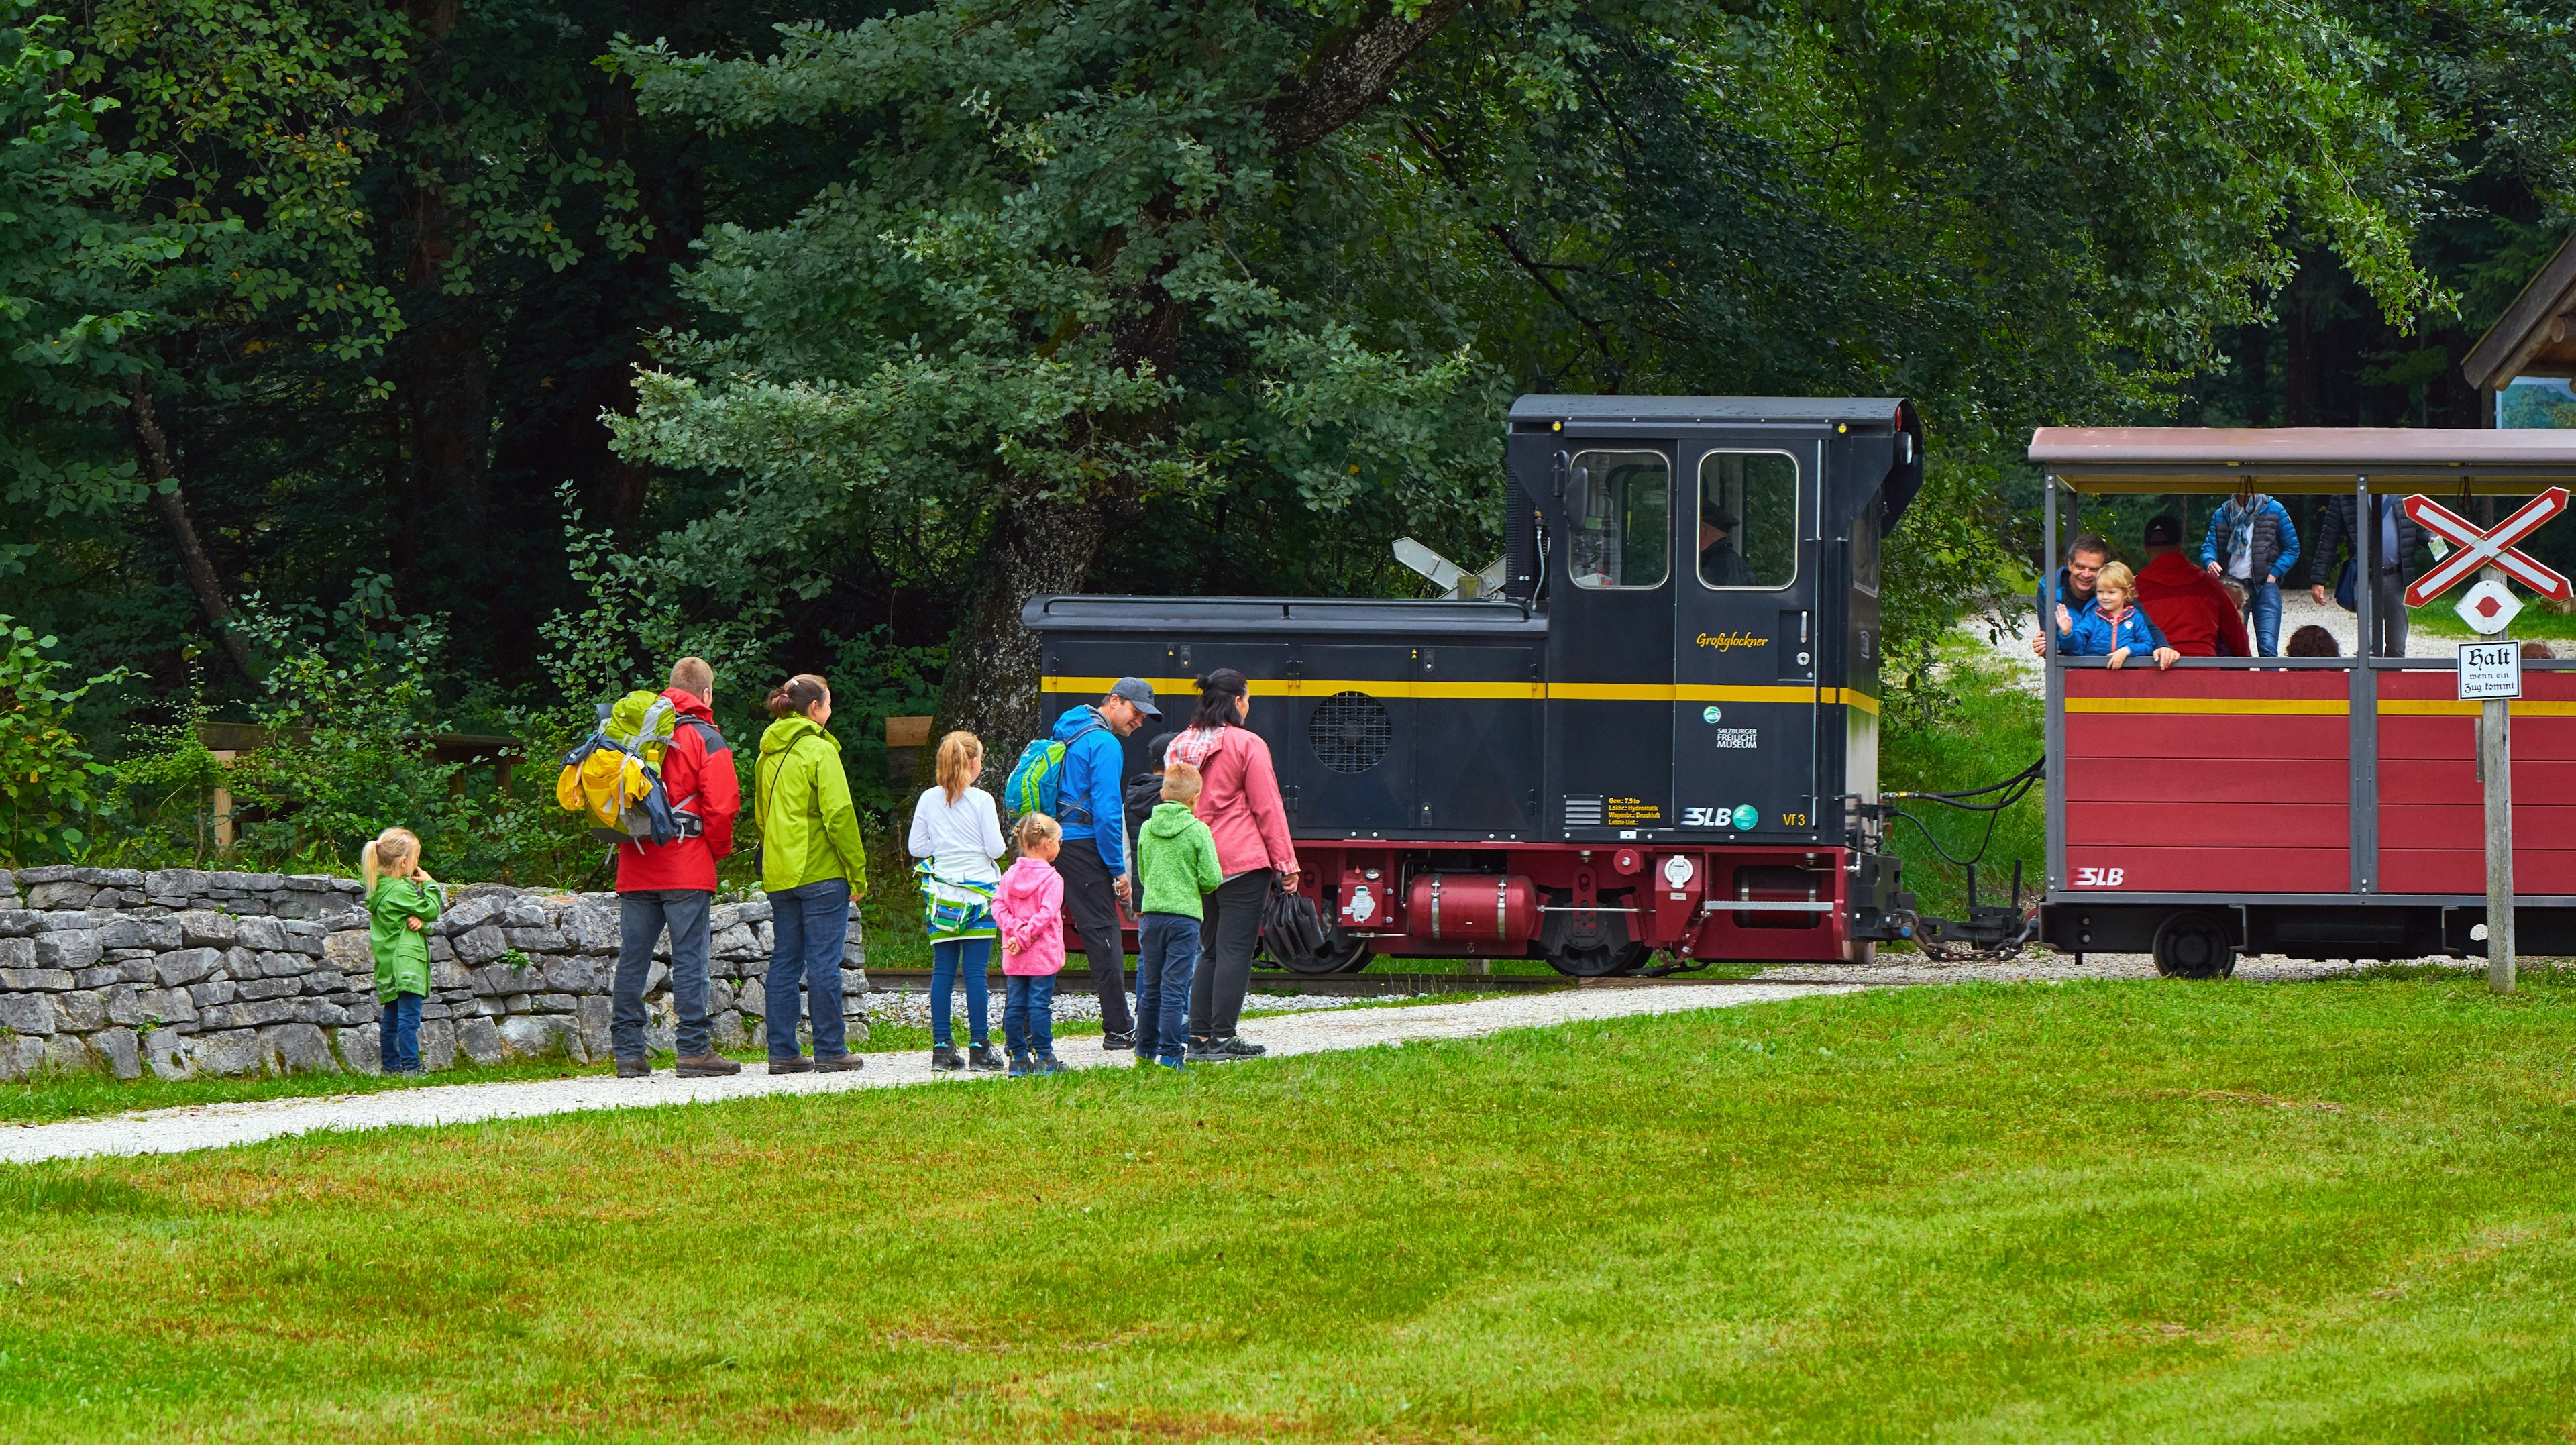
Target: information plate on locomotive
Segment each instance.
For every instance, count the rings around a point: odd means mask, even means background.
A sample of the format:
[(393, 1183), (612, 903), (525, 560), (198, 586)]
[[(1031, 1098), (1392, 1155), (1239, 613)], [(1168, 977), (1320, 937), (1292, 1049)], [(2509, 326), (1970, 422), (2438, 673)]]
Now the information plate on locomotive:
[(2464, 643), (2458, 647), (2458, 700), (2519, 699), (2521, 692), (2519, 644), (2505, 641), (2488, 643)]

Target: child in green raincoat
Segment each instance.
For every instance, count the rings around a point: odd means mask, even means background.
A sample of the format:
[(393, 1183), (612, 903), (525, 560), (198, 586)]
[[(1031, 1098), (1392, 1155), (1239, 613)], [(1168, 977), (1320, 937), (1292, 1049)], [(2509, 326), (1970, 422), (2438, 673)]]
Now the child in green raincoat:
[(420, 840), (407, 829), (389, 828), (362, 848), (362, 870), (366, 891), (377, 996), (383, 1006), (379, 1021), (381, 1063), (385, 1074), (421, 1075), (418, 1040), (421, 1006), (430, 988), (430, 965), (426, 927), (440, 915), (441, 902), (434, 879), (422, 868)]

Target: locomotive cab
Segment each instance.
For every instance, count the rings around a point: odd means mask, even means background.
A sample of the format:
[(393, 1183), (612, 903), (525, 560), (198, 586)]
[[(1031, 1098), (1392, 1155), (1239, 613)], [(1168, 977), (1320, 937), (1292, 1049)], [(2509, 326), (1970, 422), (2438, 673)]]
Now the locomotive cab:
[[(1910, 903), (1865, 811), (1877, 792), (1879, 547), (1922, 479), (1921, 424), (1904, 400), (1529, 396), (1513, 406), (1506, 450), (1506, 566), (1501, 598), (1441, 602), (1071, 597), (1033, 598), (1023, 619), (1044, 637), (1043, 713), (1049, 721), (1128, 674), (1187, 704), (1197, 675), (1227, 665), (1252, 679), (1250, 726), (1270, 744), (1308, 892), (1333, 930), (1322, 955), (1273, 959), (1309, 972), (1361, 967), (1370, 955), (1539, 957), (1574, 975), (1632, 972), (1658, 952), (1686, 961), (1855, 958), (1908, 926)], [(1127, 741), (1139, 770), (1147, 732)]]

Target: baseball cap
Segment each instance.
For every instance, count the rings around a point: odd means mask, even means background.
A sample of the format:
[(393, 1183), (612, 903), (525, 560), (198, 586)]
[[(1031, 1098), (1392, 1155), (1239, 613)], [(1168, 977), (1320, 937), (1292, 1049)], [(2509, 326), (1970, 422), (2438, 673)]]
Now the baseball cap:
[(1126, 700), (1137, 708), (1146, 717), (1159, 719), (1162, 715), (1155, 703), (1152, 689), (1143, 679), (1131, 676), (1120, 678), (1109, 691), (1109, 695)]
[(2169, 514), (2161, 514), (2148, 520), (2144, 532), (2144, 543), (2149, 546), (2178, 545), (2181, 540), (2181, 526), (2180, 521)]

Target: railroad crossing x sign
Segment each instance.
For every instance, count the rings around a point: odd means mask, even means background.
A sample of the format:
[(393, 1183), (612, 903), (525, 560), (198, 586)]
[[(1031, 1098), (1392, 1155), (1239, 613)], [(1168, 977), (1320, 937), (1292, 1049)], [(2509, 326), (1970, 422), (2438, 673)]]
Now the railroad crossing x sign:
[(2512, 546), (2568, 506), (2569, 494), (2565, 488), (2553, 487), (2511, 514), (2488, 532), (2420, 494), (2407, 497), (2402, 504), (2406, 516), (2456, 545), (2456, 549), (2407, 587), (2404, 598), (2409, 606), (2421, 606), (2486, 565), (2494, 565), (2546, 597), (2563, 602), (2576, 595), (2568, 578), (2517, 550)]

